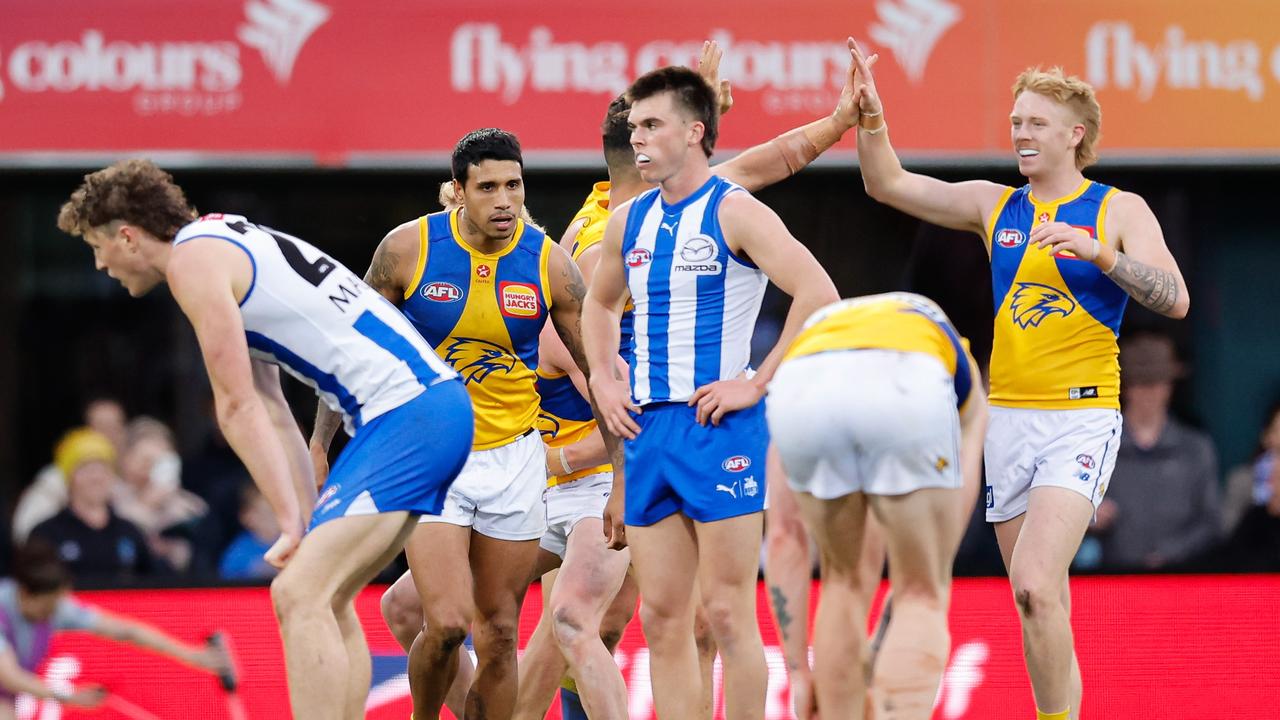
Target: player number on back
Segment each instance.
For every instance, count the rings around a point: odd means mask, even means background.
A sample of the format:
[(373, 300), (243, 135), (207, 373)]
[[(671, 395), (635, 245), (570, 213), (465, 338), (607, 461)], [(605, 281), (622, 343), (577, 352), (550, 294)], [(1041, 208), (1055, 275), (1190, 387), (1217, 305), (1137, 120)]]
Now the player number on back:
[(296, 273), (313, 286), (318, 287), (336, 267), (336, 263), (322, 253), (315, 261), (308, 262), (292, 238), (265, 226), (238, 221), (226, 223), (228, 227), (243, 235), (247, 234), (250, 229), (256, 229), (269, 235), (275, 240), (285, 260)]

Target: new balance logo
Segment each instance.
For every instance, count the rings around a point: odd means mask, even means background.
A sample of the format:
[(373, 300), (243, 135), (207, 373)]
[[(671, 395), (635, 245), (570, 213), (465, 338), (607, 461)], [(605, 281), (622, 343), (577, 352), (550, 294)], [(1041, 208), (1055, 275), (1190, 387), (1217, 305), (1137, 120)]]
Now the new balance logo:
[(311, 0), (248, 0), (245, 5), (246, 23), (238, 28), (238, 37), (244, 44), (259, 50), (265, 63), (281, 85), (288, 84), (294, 64), (302, 47), (316, 29), (330, 18), (331, 12), (327, 7)]
[(944, 0), (879, 0), (876, 4), (878, 22), (871, 26), (869, 34), (874, 41), (889, 48), (911, 82), (917, 83), (922, 82), (926, 65), (933, 48), (942, 35), (962, 17), (958, 6)]
[(725, 492), (735, 499), (737, 498), (737, 493), (738, 483), (735, 481), (732, 485), (716, 484), (716, 491)]

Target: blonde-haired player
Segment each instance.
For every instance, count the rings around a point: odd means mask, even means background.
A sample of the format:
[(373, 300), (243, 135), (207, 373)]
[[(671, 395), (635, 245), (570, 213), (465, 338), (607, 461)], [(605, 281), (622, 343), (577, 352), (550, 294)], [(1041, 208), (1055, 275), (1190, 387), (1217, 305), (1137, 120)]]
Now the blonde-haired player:
[(770, 431), (805, 521), (820, 546), (823, 586), (815, 627), (814, 689), (822, 716), (859, 719), (865, 711), (865, 642), (860, 632), (849, 632), (849, 621), (867, 616), (862, 543), (869, 510), (880, 523), (888, 551), (894, 610), (874, 668), (871, 693), (876, 720), (925, 720), (930, 717), (949, 649), (947, 618), (952, 562), (968, 515), (957, 509), (971, 506), (976, 496), (987, 410), (978, 366), (940, 307), (921, 295), (893, 293), (839, 301), (816, 312), (788, 349), (770, 388), (768, 416)]
[(1010, 121), (1012, 146), (1028, 184), (1018, 189), (984, 181), (949, 183), (904, 170), (890, 144), (885, 113), (866, 59), (851, 38), (848, 45), (858, 67), (859, 159), (867, 194), (920, 219), (951, 228), (969, 230), (982, 237), (991, 256), (995, 327), (991, 361), (990, 426), (986, 447), (986, 519), (994, 523), (1022, 622), (1024, 651), (1040, 719), (1078, 718), (1081, 688), (1070, 623), (1068, 567), (1109, 481), (1120, 438), (1118, 336), (1122, 313), (1129, 296), (1151, 310), (1173, 318), (1185, 317), (1190, 303), (1186, 285), (1150, 208), (1140, 196), (1087, 180), (1081, 171), (1095, 162), (1102, 113), (1090, 85), (1057, 69), (1029, 69), (1017, 78)]

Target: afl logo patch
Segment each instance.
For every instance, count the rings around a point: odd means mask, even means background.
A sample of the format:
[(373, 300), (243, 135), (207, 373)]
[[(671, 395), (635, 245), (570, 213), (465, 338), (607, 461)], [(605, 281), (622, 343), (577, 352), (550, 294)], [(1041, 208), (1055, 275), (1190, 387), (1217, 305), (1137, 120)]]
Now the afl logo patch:
[(1085, 454), (1079, 454), (1076, 458), (1077, 463), (1082, 467), (1088, 469), (1093, 469), (1095, 466), (1095, 460), (1091, 455)]
[(315, 506), (318, 508), (337, 495), (340, 489), (340, 484), (327, 486), (317, 499)]
[(632, 250), (626, 254), (625, 259), (626, 265), (633, 268), (640, 267), (649, 263), (652, 259), (652, 254), (648, 249), (640, 248)]
[(1022, 231), (1015, 229), (1002, 229), (997, 234), (995, 240), (996, 244), (1004, 248), (1015, 248), (1021, 245), (1025, 242), (1026, 238)]
[(499, 292), (501, 313), (506, 317), (517, 318), (534, 318), (538, 316), (540, 308), (537, 288), (530, 284), (514, 282), (501, 282)]
[(745, 456), (739, 455), (728, 458), (722, 462), (722, 469), (728, 472), (740, 472), (744, 471), (751, 466), (751, 459)]
[(710, 260), (718, 254), (715, 242), (709, 237), (702, 235), (692, 237), (686, 241), (680, 251), (680, 258), (687, 262), (701, 262)]
[(451, 303), (460, 300), (463, 296), (462, 290), (457, 286), (451, 283), (445, 282), (433, 282), (422, 287), (421, 294), (425, 299), (438, 302)]

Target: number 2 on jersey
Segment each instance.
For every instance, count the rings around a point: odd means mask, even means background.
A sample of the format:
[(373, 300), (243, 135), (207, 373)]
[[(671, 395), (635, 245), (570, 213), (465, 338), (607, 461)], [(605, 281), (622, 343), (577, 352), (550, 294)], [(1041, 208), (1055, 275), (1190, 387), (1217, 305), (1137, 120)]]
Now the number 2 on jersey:
[(225, 224), (230, 228), (243, 235), (251, 228), (259, 230), (271, 236), (277, 244), (285, 260), (297, 274), (312, 285), (318, 287), (336, 267), (334, 261), (322, 254), (313, 262), (308, 262), (298, 247), (289, 236), (277, 232), (265, 226), (247, 223), (242, 221), (234, 221)]

